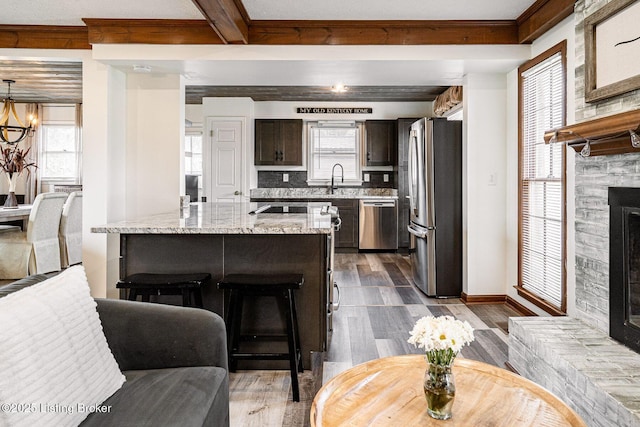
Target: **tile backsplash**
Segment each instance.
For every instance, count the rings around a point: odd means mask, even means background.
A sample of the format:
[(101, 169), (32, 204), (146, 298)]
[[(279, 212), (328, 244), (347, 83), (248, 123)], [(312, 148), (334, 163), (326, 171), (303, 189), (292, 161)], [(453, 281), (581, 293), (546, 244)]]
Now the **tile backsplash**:
[[(307, 171), (258, 171), (258, 188), (307, 188)], [(363, 182), (361, 188), (397, 188), (396, 181), (396, 176), (394, 171), (373, 171), (369, 170), (362, 172), (363, 176)], [(288, 174), (288, 182), (283, 182), (283, 174)], [(369, 175), (369, 181), (364, 183), (364, 174)], [(388, 175), (388, 182), (385, 182), (384, 175)]]

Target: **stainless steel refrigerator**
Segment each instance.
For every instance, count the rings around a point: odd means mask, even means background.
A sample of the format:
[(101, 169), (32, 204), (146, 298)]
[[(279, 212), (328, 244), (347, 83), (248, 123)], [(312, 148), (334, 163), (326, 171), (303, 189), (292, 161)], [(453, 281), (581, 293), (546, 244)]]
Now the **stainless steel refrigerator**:
[(429, 119), (423, 118), (412, 124), (410, 133), (408, 170), (409, 180), (410, 217), (408, 229), (411, 234), (410, 255), (414, 283), (426, 295), (436, 297), (460, 297), (462, 290), (462, 122), (443, 119)]

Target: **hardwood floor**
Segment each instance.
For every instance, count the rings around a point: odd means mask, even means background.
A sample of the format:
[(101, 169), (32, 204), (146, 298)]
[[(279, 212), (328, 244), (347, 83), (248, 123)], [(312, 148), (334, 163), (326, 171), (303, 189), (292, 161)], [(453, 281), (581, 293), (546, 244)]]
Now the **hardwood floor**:
[(335, 279), (340, 288), (340, 307), (335, 313), (329, 350), (324, 354), (314, 354), (312, 370), (306, 370), (300, 377), (301, 402), (291, 402), (289, 371), (240, 371), (230, 374), (230, 406), (232, 427), (256, 426), (293, 427), (309, 425), (309, 409), (316, 392), (325, 381), (353, 366), (376, 358), (409, 353), (422, 353), (406, 342), (416, 320), (423, 316), (451, 315), (459, 319), (468, 321), (474, 329), (475, 341), (463, 349), (460, 356), (486, 362), (503, 368), (508, 358), (507, 329), (508, 317), (522, 315), (503, 304), (475, 305), (467, 306), (458, 299), (438, 299), (426, 297), (412, 285), (409, 260), (406, 255), (379, 253), (336, 254)]

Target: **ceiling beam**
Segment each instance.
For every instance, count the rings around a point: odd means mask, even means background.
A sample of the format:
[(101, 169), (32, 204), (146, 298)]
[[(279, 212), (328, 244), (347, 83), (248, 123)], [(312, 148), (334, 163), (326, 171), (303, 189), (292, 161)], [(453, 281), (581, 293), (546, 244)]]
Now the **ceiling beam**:
[(180, 44), (207, 44), (238, 43), (264, 45), (390, 45), (507, 44), (530, 43), (572, 13), (575, 0), (538, 0), (516, 20), (444, 21), (281, 21), (275, 20), (251, 21), (239, 0), (193, 0), (207, 16), (207, 20), (107, 19), (83, 19), (87, 27), (70, 26), (0, 25), (0, 48), (89, 49), (95, 43)]
[(518, 26), (518, 39), (519, 43), (531, 43), (540, 36), (574, 12), (575, 0), (537, 0), (534, 4), (525, 11), (521, 16), (516, 19)]
[(205, 20), (166, 20), (150, 19), (146, 20), (136, 19), (131, 20), (125, 19), (95, 19), (83, 18), (88, 30), (88, 43), (93, 44), (125, 43), (142, 44), (221, 44), (222, 41)]
[(0, 48), (23, 48), (46, 49), (91, 49), (91, 45), (88, 42), (88, 31), (86, 27), (80, 26), (51, 26), (29, 25), (0, 25)]
[(446, 90), (449, 86), (350, 86), (345, 93), (333, 93), (330, 87), (324, 86), (192, 86), (186, 85), (186, 104), (201, 104), (204, 97), (250, 97), (255, 101), (316, 101), (373, 102), (419, 102), (432, 101), (440, 94)]
[(409, 45), (468, 44), (518, 44), (518, 29), (514, 20), (449, 21), (268, 21), (252, 21), (249, 30), (249, 44), (282, 45)]
[(248, 23), (243, 16), (243, 12), (241, 11), (233, 0), (192, 0), (221, 39), (226, 44), (248, 44), (249, 36)]

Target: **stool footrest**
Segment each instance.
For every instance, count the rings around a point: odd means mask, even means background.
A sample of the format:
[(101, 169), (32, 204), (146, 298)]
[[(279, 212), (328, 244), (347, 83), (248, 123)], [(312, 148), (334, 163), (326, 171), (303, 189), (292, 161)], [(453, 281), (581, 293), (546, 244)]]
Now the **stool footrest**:
[(236, 359), (249, 360), (289, 360), (289, 353), (233, 353), (230, 355)]
[(262, 335), (242, 335), (238, 338), (243, 341), (275, 341), (273, 340), (280, 341), (286, 341), (288, 338), (288, 336), (283, 334), (273, 335), (264, 335), (260, 334)]
[(304, 281), (304, 276), (301, 274), (269, 274), (265, 275), (251, 274), (230, 274), (224, 276), (218, 283), (218, 289), (241, 289), (245, 291), (259, 291), (262, 289), (270, 290), (283, 289), (300, 289)]

